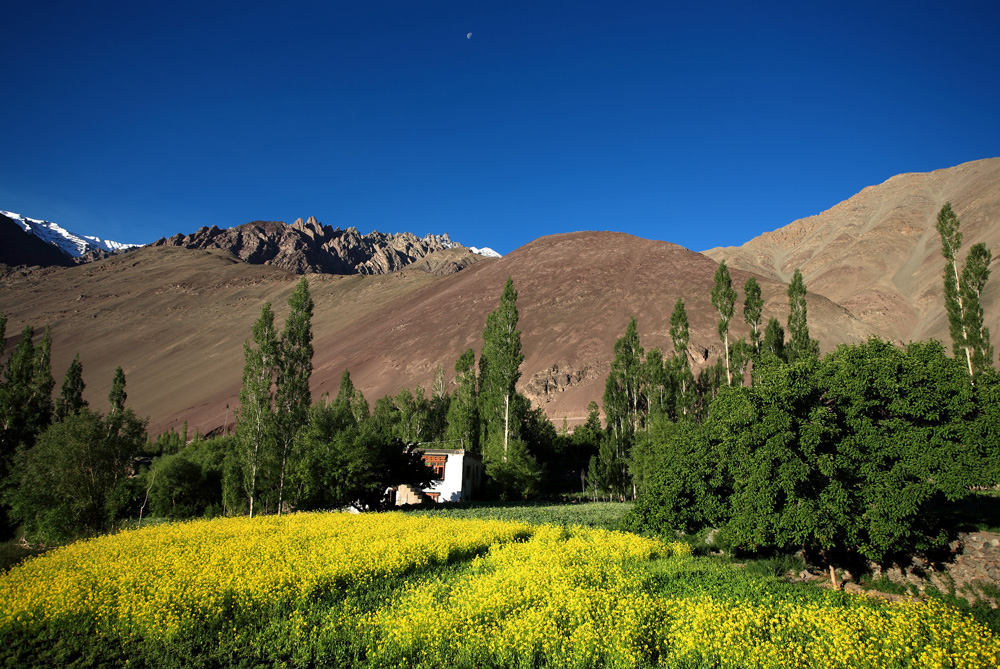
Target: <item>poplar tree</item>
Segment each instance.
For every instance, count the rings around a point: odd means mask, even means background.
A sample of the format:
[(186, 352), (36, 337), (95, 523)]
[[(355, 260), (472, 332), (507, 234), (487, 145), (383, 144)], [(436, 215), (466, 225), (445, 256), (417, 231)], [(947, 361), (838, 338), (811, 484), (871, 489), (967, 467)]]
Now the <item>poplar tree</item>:
[(790, 338), (785, 350), (789, 363), (809, 357), (819, 358), (819, 346), (817, 341), (810, 338), (807, 321), (806, 289), (800, 269), (796, 268), (787, 292), (789, 303), (789, 314), (787, 324), (787, 331)]
[(743, 309), (744, 319), (751, 329), (751, 344), (756, 355), (760, 355), (761, 343), (761, 336), (760, 327), (764, 302), (762, 296), (761, 289), (758, 283), (754, 277), (750, 276), (746, 281), (744, 285), (745, 300)]
[(765, 330), (761, 350), (762, 354), (768, 355), (772, 355), (782, 361), (787, 361), (786, 356), (784, 338), (785, 335), (784, 330), (777, 318), (772, 317), (769, 321)]
[(240, 398), (241, 405), (237, 418), (236, 440), (237, 456), (242, 469), (243, 491), (249, 501), (249, 516), (253, 516), (260, 475), (266, 461), (273, 437), (273, 396), (272, 387), (277, 366), (279, 349), (270, 302), (266, 302), (262, 308), (261, 315), (252, 328), (253, 346), (248, 339), (244, 346), (245, 363)]
[(286, 473), (289, 455), (296, 436), (308, 422), (311, 403), (310, 384), (313, 352), (311, 322), (314, 305), (309, 292), (307, 280), (303, 277), (288, 300), (289, 311), (280, 342), (275, 395), (275, 411), (279, 457), (278, 488), (278, 515), (282, 511)]
[(973, 245), (968, 254), (963, 269), (959, 270), (957, 254), (962, 242), (962, 234), (959, 230), (960, 222), (948, 201), (939, 212), (936, 226), (942, 241), (942, 252), (946, 260), (943, 278), (945, 302), (955, 357), (962, 357), (969, 375), (974, 380), (986, 367), (992, 367), (993, 350), (990, 344), (988, 330), (984, 326), (980, 295), (990, 273), (988, 266), (992, 255), (983, 243)]
[(732, 385), (732, 379), (730, 359), (730, 349), (728, 337), (730, 321), (734, 313), (734, 308), (737, 295), (732, 286), (731, 278), (724, 259), (720, 264), (715, 274), (715, 282), (711, 292), (711, 302), (718, 312), (720, 316), (718, 328), (720, 339), (724, 343), (725, 353), (725, 368), (727, 380), (727, 385)]
[(61, 388), (60, 397), (56, 400), (54, 418), (57, 422), (63, 419), (89, 405), (83, 397), (83, 392), (85, 388), (85, 384), (82, 378), (82, 366), (78, 353), (67, 371), (64, 381)]
[(679, 298), (676, 303), (670, 319), (670, 335), (674, 351), (671, 371), (674, 376), (676, 386), (679, 390), (677, 401), (678, 405), (677, 412), (678, 416), (687, 414), (690, 403), (690, 393), (694, 385), (694, 378), (690, 366), (688, 349), (689, 343), (689, 324), (683, 299)]
[(49, 328), (45, 329), (42, 339), (37, 345), (33, 343), (34, 329), (29, 325), (23, 329), (19, 342), (8, 359), (4, 372), (4, 381), (0, 386), (0, 469), (20, 445), (31, 447), (36, 437), (51, 423), (53, 411), (52, 391), (54, 387), (50, 362), (51, 338)]
[(990, 333), (984, 322), (984, 315), (981, 299), (981, 293), (991, 273), (989, 267), (992, 255), (984, 243), (977, 243), (969, 251), (963, 268), (962, 285), (964, 296), (966, 336), (968, 344), (972, 349), (972, 363), (976, 378), (987, 369), (992, 369), (994, 352), (990, 342)]
[(521, 331), (517, 329), (518, 315), (516, 304), (517, 294), (512, 279), (508, 277), (497, 309), (488, 315), (483, 335), (483, 349), (479, 361), (480, 411), (488, 442), (502, 437), (503, 449), (503, 460), (506, 461), (510, 438), (518, 436), (518, 421), (516, 415), (512, 421), (511, 412), (514, 404), (515, 386), (520, 377), (520, 366), (523, 360), (521, 349)]
[(447, 439), (452, 442), (457, 442), (460, 448), (475, 452), (479, 451), (479, 434), (480, 430), (476, 388), (475, 355), (470, 347), (459, 357), (455, 365), (457, 387), (450, 404), (447, 419)]
[(606, 484), (624, 497), (629, 486), (628, 463), (639, 422), (643, 372), (644, 351), (640, 345), (636, 320), (631, 317), (624, 335), (616, 340), (614, 350), (615, 356), (612, 362), (603, 397), (604, 411), (610, 431), (599, 451), (599, 466)]

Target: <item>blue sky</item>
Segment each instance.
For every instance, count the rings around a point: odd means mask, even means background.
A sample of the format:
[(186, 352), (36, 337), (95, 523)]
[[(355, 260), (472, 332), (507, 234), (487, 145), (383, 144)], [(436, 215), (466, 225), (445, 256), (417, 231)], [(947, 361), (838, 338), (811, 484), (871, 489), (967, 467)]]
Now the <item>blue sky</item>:
[(368, 232), (450, 233), (457, 242), (508, 252), (542, 235), (579, 230), (616, 230), (698, 249), (737, 244), (830, 206), (897, 173), (932, 170), (1000, 154), (1000, 2), (717, 2), (699, 3), (512, 0), (301, 2), (136, 2), (5, 0), (0, 10), (5, 45), (0, 70), (5, 95), (0, 110), (0, 208), (57, 222), (76, 232), (137, 244), (207, 225), (227, 227), (258, 219), (287, 221), (314, 215), (323, 223)]

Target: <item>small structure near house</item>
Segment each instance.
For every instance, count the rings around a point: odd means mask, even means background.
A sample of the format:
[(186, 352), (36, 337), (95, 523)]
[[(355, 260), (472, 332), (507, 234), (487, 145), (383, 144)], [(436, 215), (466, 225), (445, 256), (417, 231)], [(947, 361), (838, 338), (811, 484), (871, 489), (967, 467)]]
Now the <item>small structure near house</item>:
[(396, 505), (418, 504), (424, 501), (447, 502), (472, 501), (473, 491), (481, 484), (483, 467), (481, 455), (461, 449), (428, 449), (423, 451), (423, 459), (426, 464), (434, 469), (437, 479), (429, 487), (419, 490), (409, 485), (400, 485), (396, 492)]

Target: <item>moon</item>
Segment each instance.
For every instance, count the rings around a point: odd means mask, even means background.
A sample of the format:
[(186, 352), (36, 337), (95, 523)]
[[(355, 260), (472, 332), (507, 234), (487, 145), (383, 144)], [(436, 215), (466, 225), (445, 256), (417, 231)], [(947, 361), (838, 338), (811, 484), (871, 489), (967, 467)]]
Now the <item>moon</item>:
[(466, 39), (471, 39), (472, 34), (473, 33), (469, 32), (466, 37), (468, 38)]

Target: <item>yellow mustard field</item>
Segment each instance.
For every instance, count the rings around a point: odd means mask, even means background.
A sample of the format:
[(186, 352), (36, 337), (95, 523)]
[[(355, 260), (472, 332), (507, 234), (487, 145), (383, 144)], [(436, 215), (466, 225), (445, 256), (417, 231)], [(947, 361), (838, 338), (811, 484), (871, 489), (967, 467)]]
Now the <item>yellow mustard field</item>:
[[(1000, 644), (990, 631), (971, 618), (941, 603), (892, 603), (753, 580), (732, 567), (691, 556), (685, 544), (669, 544), (624, 533), (495, 521), (442, 519), (393, 514), (295, 514), (291, 516), (187, 522), (133, 531), (75, 544), (28, 561), (0, 577), (0, 640), (28, 643), (61, 632), (104, 640), (110, 660), (159, 665), (164, 657), (218, 667), (250, 657), (257, 664), (432, 667), (642, 667), (1000, 667)], [(177, 651), (199, 656), (176, 658)]]

